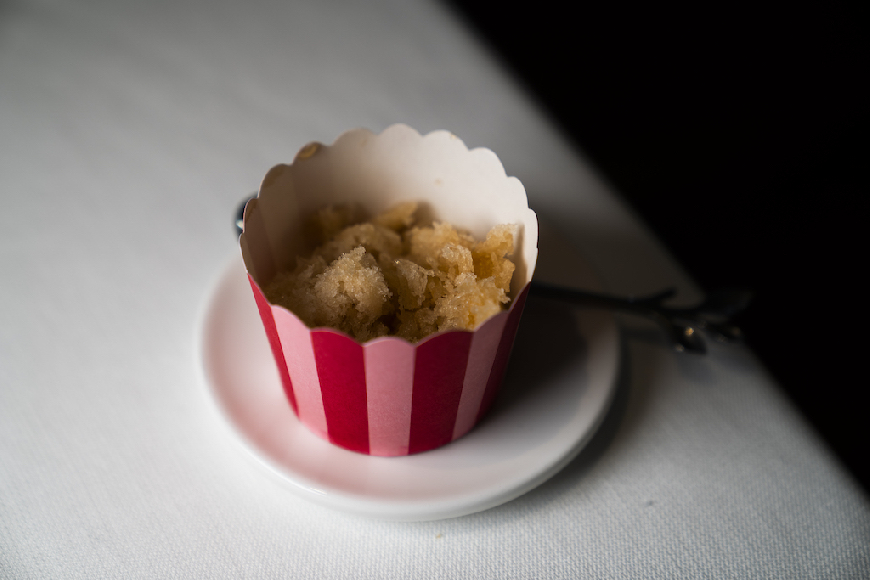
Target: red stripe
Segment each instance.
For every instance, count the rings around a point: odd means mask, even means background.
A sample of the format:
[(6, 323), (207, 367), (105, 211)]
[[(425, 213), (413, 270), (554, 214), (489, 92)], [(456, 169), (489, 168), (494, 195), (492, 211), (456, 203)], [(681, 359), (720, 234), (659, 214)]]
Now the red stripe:
[(526, 285), (517, 298), (506, 322), (490, 376), (487, 383), (476, 421), (477, 423), (482, 418), (492, 405), (501, 384), (508, 362), (530, 285)]
[(272, 352), (281, 377), (283, 387), (286, 395), (293, 409), (294, 413), (298, 414), (298, 409), (287, 365), (284, 356), (280, 339), (269, 303), (256, 283), (249, 273), (248, 278), (253, 291), (258, 310), (266, 332)]
[(349, 338), (332, 331), (312, 331), (311, 336), (330, 441), (342, 447), (363, 453), (369, 454), (369, 442), (365, 372), (362, 346)]
[(412, 399), (411, 429), (409, 447), (409, 455), (436, 448), (451, 441), (462, 391), (472, 336), (471, 332), (458, 332), (437, 336), (419, 345), (417, 349)]

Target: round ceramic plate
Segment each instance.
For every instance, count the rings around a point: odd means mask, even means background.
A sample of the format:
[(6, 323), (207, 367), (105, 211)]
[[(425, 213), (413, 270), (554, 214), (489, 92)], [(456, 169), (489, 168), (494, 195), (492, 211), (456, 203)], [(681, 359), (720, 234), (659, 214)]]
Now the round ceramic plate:
[[(609, 406), (614, 391), (619, 350), (617, 329), (612, 314), (600, 311), (575, 309), (541, 300), (528, 299), (503, 387), (491, 411), (468, 435), (441, 448), (408, 457), (374, 457), (347, 451), (318, 438), (299, 422), (285, 398), (241, 259), (233, 260), (218, 281), (205, 315), (201, 350), (206, 377), (217, 404), (248, 450), (299, 494), (311, 500), (333, 508), (384, 519), (414, 521), (456, 517), (493, 507), (515, 498), (542, 483), (568, 463), (589, 440)], [(583, 268), (573, 268), (574, 275), (583, 277)]]

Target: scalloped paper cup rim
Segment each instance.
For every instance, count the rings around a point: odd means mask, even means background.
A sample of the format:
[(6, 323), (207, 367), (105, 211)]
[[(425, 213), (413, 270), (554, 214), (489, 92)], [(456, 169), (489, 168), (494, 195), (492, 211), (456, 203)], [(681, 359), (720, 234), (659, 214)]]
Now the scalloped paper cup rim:
[[(264, 177), (258, 195), (246, 206), (240, 248), (254, 295), (290, 403), (302, 423), (322, 437), (345, 448), (373, 455), (406, 455), (439, 447), (467, 433), (490, 407), (503, 377), (537, 258), (538, 225), (535, 213), (529, 208), (525, 188), (516, 178), (507, 176), (497, 156), (487, 148), (468, 149), (460, 139), (445, 130), (422, 135), (405, 124), (391, 126), (378, 135), (364, 129), (349, 130), (329, 146), (311, 142), (300, 150), (292, 164), (275, 165)], [(374, 214), (396, 203), (409, 200), (421, 202), (422, 221), (441, 220), (469, 231), (479, 240), (496, 224), (517, 224), (519, 233), (513, 256), (516, 267), (511, 285), (511, 306), (471, 331), (442, 331), (413, 344), (399, 337), (382, 337), (363, 344), (332, 328), (308, 328), (296, 315), (282, 307), (268, 303), (261, 290), (278, 271), (291, 267), (297, 255), (304, 255), (314, 249), (304, 235), (303, 219), (329, 203), (357, 202)]]

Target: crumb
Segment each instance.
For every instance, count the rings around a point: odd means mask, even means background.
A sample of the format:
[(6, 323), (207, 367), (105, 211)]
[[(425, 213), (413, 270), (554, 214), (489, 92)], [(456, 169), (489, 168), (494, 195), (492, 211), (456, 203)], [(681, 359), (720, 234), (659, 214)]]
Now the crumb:
[(508, 292), (515, 265), (509, 258), (513, 251), (516, 226), (500, 225), (493, 227), (482, 241), (477, 241), (468, 233), (440, 221), (427, 226), (416, 223), (417, 202), (406, 202), (392, 206), (366, 222), (360, 207), (346, 204), (327, 206), (313, 215), (308, 229), (320, 244), (309, 257), (298, 257), (294, 270), (280, 273), (263, 289), (269, 301), (291, 310), (310, 327), (325, 326), (336, 328), (363, 342), (380, 336), (393, 335), (415, 342), (435, 332), (454, 329), (473, 330), (488, 318), (502, 310), (509, 301)]

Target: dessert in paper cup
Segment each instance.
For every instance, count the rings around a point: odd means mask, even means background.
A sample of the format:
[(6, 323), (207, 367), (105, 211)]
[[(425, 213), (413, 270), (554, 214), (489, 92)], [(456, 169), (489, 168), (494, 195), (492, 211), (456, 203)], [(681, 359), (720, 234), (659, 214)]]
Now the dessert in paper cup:
[[(489, 409), (502, 381), (536, 262), (538, 233), (537, 220), (519, 180), (507, 176), (499, 159), (487, 148), (469, 150), (462, 141), (445, 130), (422, 135), (406, 125), (393, 125), (377, 135), (361, 128), (344, 133), (330, 146), (312, 142), (301, 149), (291, 164), (276, 165), (265, 175), (258, 194), (245, 208), (240, 246), (253, 293), (289, 403), (301, 422), (319, 436), (343, 448), (368, 455), (401, 456), (435, 449), (467, 434)], [(421, 259), (426, 246), (446, 241), (443, 246)], [(324, 301), (308, 303), (308, 291)]]

